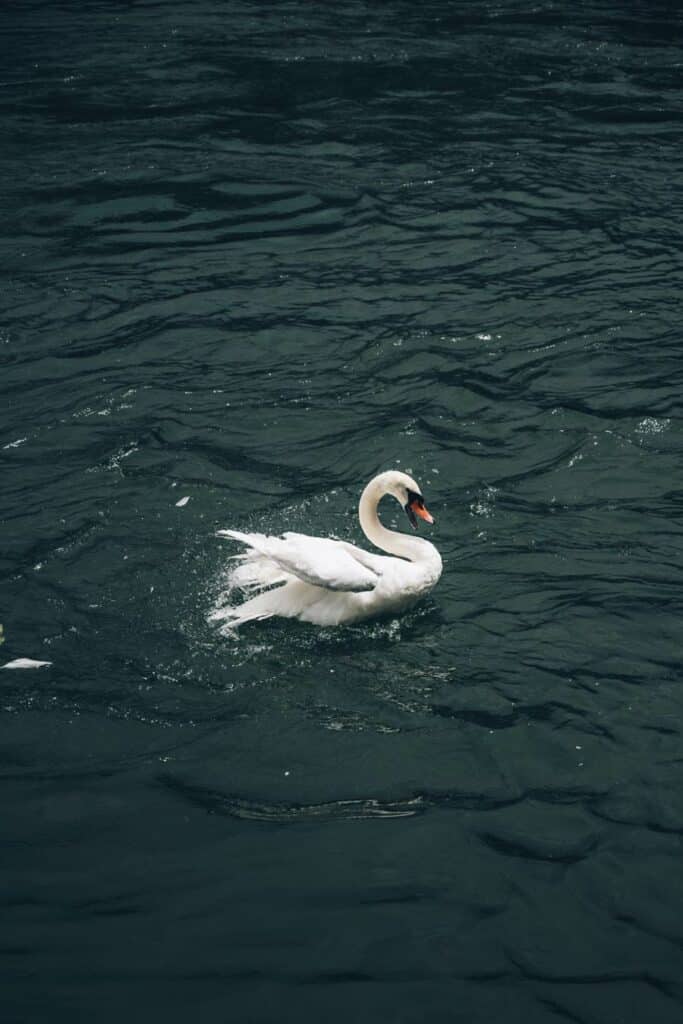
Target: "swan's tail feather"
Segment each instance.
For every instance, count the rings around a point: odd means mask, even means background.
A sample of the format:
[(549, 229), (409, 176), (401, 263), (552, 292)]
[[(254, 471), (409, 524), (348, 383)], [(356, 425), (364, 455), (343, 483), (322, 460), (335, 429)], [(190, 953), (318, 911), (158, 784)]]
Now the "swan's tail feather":
[(222, 622), (221, 631), (224, 635), (230, 635), (234, 630), (248, 622), (277, 616), (290, 618), (296, 617), (304, 606), (313, 588), (308, 584), (291, 578), (284, 586), (278, 586), (262, 591), (239, 605), (225, 607), (214, 611), (209, 617), (211, 621)]
[(231, 530), (220, 530), (217, 535), (229, 537), (249, 545), (249, 549), (233, 557), (232, 561), (237, 563), (228, 576), (225, 597), (229, 599), (235, 589), (247, 594), (249, 599), (238, 605), (230, 605), (214, 610), (209, 617), (210, 621), (223, 623), (220, 631), (226, 635), (247, 622), (265, 619), (276, 615), (285, 616), (291, 614), (288, 610), (288, 600), (282, 596), (285, 589), (291, 594), (291, 586), (300, 582), (253, 544), (267, 539), (262, 535), (243, 533)]
[(247, 622), (268, 618), (277, 613), (263, 606), (254, 606), (254, 602), (259, 602), (261, 598), (268, 596), (269, 591), (245, 602), (241, 605), (222, 608), (211, 613), (209, 617), (210, 621), (222, 623), (220, 630), (224, 635), (229, 635), (234, 630)]
[(240, 541), (248, 546), (247, 550), (232, 557), (231, 561), (238, 563), (228, 575), (228, 593), (235, 588), (249, 592), (260, 591), (272, 586), (286, 582), (293, 577), (268, 555), (261, 545), (268, 539), (262, 534), (245, 534), (235, 530), (218, 530), (217, 535)]
[(249, 592), (262, 590), (275, 585), (285, 582), (292, 577), (270, 559), (253, 550), (235, 558), (238, 563), (229, 574), (228, 581), (230, 590), (238, 588)]

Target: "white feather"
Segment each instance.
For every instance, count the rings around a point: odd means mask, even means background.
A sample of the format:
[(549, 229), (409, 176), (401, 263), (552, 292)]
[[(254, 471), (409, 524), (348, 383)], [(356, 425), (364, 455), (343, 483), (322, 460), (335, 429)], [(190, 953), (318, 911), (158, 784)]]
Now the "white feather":
[(18, 658), (4, 664), (1, 668), (4, 669), (34, 669), (51, 666), (53, 662), (47, 661), (41, 661), (28, 658)]

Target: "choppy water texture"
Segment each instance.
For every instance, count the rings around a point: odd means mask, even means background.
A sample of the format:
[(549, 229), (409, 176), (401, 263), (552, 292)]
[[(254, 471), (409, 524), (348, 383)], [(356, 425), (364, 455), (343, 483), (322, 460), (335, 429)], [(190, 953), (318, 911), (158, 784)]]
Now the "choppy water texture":
[[(2, 75), (3, 163), (0, 317), (3, 662), (23, 657), (52, 662), (41, 669), (0, 672), (4, 842), (2, 932), (2, 1021), (463, 1022), (678, 1024), (683, 1015), (683, 775), (680, 654), (682, 553), (680, 264), (682, 87), (680, 5), (661, 3), (444, 3), (25, 2), (4, 11)], [(433, 595), (406, 617), (336, 631), (272, 621), (225, 640), (206, 621), (221, 591), (231, 545), (214, 537), (216, 527), (302, 530), (360, 540), (354, 507), (365, 480), (387, 466), (412, 470), (425, 489), (446, 571)]]

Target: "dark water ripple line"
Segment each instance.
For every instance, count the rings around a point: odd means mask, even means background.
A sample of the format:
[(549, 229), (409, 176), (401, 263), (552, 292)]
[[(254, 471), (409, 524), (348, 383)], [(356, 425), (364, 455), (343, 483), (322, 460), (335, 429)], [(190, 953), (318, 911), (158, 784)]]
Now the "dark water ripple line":
[[(58, 766), (54, 764), (41, 768), (28, 764), (23, 768), (16, 768), (16, 759), (6, 755), (0, 761), (0, 778), (8, 782), (13, 781), (28, 783), (42, 782), (48, 785), (56, 783), (111, 778), (129, 773), (132, 768), (148, 766), (150, 761), (184, 752), (204, 742), (207, 736), (213, 732), (204, 722), (204, 727), (196, 730), (194, 735), (175, 739), (170, 743), (155, 745), (138, 754), (120, 754), (115, 760), (99, 759), (94, 765), (90, 759), (87, 767), (75, 766), (71, 769)], [(80, 705), (75, 704), (71, 708), (67, 705), (59, 708), (66, 712), (80, 713)], [(2, 766), (3, 761), (7, 763), (7, 767)]]
[[(83, 189), (73, 193), (79, 204), (61, 202), (62, 212), (48, 192), (43, 213), (35, 204), (41, 193), (30, 192), (34, 207), (33, 220), (22, 225), (22, 238), (53, 238), (57, 219), (63, 232), (73, 232), (82, 247), (91, 234), (110, 243), (129, 237), (133, 245), (143, 230), (146, 238), (166, 244), (169, 231), (176, 231), (185, 245), (201, 239), (202, 247), (228, 237), (275, 236), (285, 231), (301, 235), (309, 229), (338, 224), (351, 228), (377, 225), (383, 219), (381, 199), (365, 192), (340, 194), (340, 189), (311, 190), (280, 184), (260, 186), (259, 202), (249, 201), (243, 189), (230, 190), (223, 184), (211, 183), (210, 179), (203, 184), (207, 190), (206, 205), (197, 209), (199, 199), (196, 184), (187, 193), (174, 182), (157, 181), (136, 195), (127, 190), (118, 198), (110, 185), (104, 194), (99, 183), (97, 199), (89, 204), (83, 202)], [(201, 234), (191, 234), (196, 229), (201, 229)], [(67, 195), (74, 190), (70, 185)]]
[(507, 956), (511, 963), (520, 971), (523, 976), (532, 980), (560, 984), (580, 985), (585, 984), (616, 984), (630, 981), (642, 983), (678, 1001), (678, 986), (672, 977), (660, 977), (651, 970), (629, 967), (615, 968), (611, 970), (575, 972), (559, 969), (553, 970), (549, 969), (543, 970), (534, 964), (530, 957), (521, 956), (519, 950), (507, 949)]
[(575, 864), (589, 857), (599, 846), (598, 836), (579, 837), (568, 841), (550, 841), (518, 835), (493, 832), (483, 829), (479, 834), (482, 841), (493, 850), (508, 856), (519, 857), (529, 860), (547, 861), (557, 864)]
[[(496, 797), (482, 792), (421, 792), (399, 800), (385, 800), (376, 797), (339, 799), (320, 803), (273, 802), (256, 801), (186, 782), (175, 775), (164, 774), (157, 777), (159, 783), (181, 797), (211, 813), (266, 823), (287, 824), (304, 824), (314, 822), (331, 822), (343, 819), (360, 820), (418, 816), (435, 809), (476, 810), (482, 812), (514, 806), (526, 800), (534, 800), (550, 804), (581, 804), (596, 800), (603, 794), (588, 787), (576, 786), (562, 790), (548, 787), (507, 796)], [(595, 840), (581, 841), (582, 856), (586, 856), (594, 849)], [(559, 850), (559, 846), (548, 854), (548, 859), (553, 859)], [(534, 848), (538, 857), (540, 848)]]

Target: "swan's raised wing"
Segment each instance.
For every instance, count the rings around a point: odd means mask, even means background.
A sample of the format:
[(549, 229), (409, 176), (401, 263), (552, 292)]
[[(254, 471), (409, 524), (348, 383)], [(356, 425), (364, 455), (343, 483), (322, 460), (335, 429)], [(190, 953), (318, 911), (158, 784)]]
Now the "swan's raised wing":
[(286, 572), (306, 582), (329, 590), (359, 592), (374, 590), (379, 578), (379, 573), (355, 557), (348, 549), (353, 547), (342, 542), (293, 533), (286, 533), (282, 538), (256, 534), (248, 534), (233, 530), (220, 530), (217, 535), (230, 537), (243, 542), (274, 562)]

